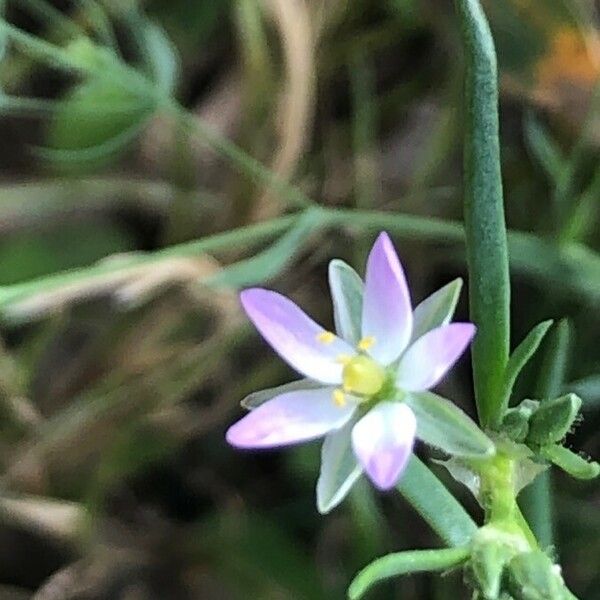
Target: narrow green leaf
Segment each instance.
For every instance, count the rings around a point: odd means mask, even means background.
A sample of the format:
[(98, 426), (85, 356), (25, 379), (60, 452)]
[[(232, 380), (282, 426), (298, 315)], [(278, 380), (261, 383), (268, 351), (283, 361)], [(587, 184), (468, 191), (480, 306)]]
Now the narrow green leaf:
[(160, 90), (167, 94), (171, 94), (175, 89), (179, 72), (179, 58), (175, 47), (162, 28), (144, 17), (140, 23), (142, 42), (142, 51), (152, 79), (157, 85)]
[(336, 332), (344, 339), (354, 344), (358, 343), (362, 336), (361, 329), (363, 294), (363, 281), (353, 268), (343, 261), (335, 258), (329, 265), (329, 282), (332, 299)]
[(431, 392), (413, 392), (406, 396), (405, 402), (411, 407), (417, 419), (417, 437), (426, 443), (442, 450), (450, 455), (466, 457), (473, 457), (492, 456), (495, 450), (494, 444), (481, 430), (475, 422), (453, 403), (446, 399)]
[(506, 227), (504, 217), (499, 138), (497, 68), (494, 44), (487, 20), (478, 0), (454, 0), (461, 25), (466, 62), (465, 99), (464, 178), (464, 209), (471, 317), (478, 329), (472, 348), (473, 371), (477, 406), (482, 426), (499, 426), (503, 412), (501, 397), (503, 381), (502, 377), (508, 360), (510, 339), (510, 289)]
[(543, 342), (543, 355), (539, 373), (535, 390), (535, 396), (543, 401), (558, 396), (561, 392), (567, 370), (572, 332), (570, 324), (567, 319), (562, 319), (554, 326), (545, 338)]
[(362, 570), (358, 574), (353, 580), (348, 591), (348, 599), (353, 600), (358, 600), (372, 587), (379, 582), (402, 575), (410, 573), (433, 571), (443, 571), (457, 567), (465, 562), (469, 556), (469, 549), (462, 547), (456, 548), (433, 550), (421, 550), (393, 553), (378, 559), (374, 561)]
[(540, 454), (545, 458), (572, 476), (578, 479), (592, 479), (598, 476), (600, 472), (600, 465), (594, 461), (588, 461), (583, 457), (560, 445), (543, 446), (540, 450)]
[(501, 399), (502, 397), (502, 414), (504, 415), (508, 407), (511, 394), (517, 377), (536, 351), (552, 323), (551, 319), (537, 324), (528, 334), (512, 353), (504, 372), (504, 378)]
[(403, 476), (397, 488), (402, 495), (440, 537), (447, 544), (451, 546), (461, 546), (467, 544), (477, 530), (477, 526), (462, 506), (423, 462), (413, 455)]
[(267, 281), (277, 275), (286, 266), (293, 256), (306, 241), (308, 237), (320, 228), (319, 210), (308, 209), (281, 238), (264, 251), (248, 259), (239, 262), (227, 267), (205, 282), (207, 285), (235, 287), (244, 287)]
[(62, 294), (66, 289), (85, 288), (91, 291), (96, 290), (104, 282), (133, 268), (163, 260), (183, 256), (196, 256), (232, 247), (236, 245), (251, 245), (266, 241), (287, 230), (298, 220), (297, 216), (285, 216), (267, 222), (254, 224), (163, 249), (150, 254), (141, 253), (131, 254), (117, 261), (103, 261), (84, 268), (61, 272), (22, 283), (8, 286), (0, 286), (0, 317), (16, 321), (27, 319), (38, 314), (29, 312), (27, 307), (40, 301), (51, 310), (57, 305), (50, 301), (60, 289)]
[(351, 433), (356, 420), (351, 420), (340, 429), (326, 436), (321, 451), (321, 468), (316, 490), (317, 500), (317, 508), (321, 514), (326, 514), (334, 508), (344, 499), (360, 476), (362, 471), (356, 460), (352, 447), (351, 438)]
[(435, 328), (449, 323), (453, 316), (459, 298), (463, 283), (462, 278), (457, 278), (432, 294), (420, 303), (415, 309), (413, 315), (413, 326), (412, 341), (414, 341), (429, 331)]
[(307, 379), (303, 379), (278, 386), (257, 391), (250, 394), (241, 401), (241, 406), (247, 410), (251, 410), (272, 399), (284, 393), (295, 391), (316, 389), (322, 387), (323, 384)]

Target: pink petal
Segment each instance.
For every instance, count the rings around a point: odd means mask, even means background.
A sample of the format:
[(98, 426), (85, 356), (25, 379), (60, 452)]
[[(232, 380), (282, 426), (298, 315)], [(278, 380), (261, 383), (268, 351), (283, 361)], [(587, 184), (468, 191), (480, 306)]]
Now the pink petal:
[(395, 402), (382, 402), (369, 411), (353, 428), (352, 436), (353, 450), (368, 476), (377, 487), (382, 490), (389, 490), (397, 483), (411, 455), (416, 432), (416, 419), (412, 411), (406, 404)]
[(437, 384), (460, 357), (470, 342), (475, 333), (475, 326), (470, 323), (451, 323), (451, 324), (439, 327), (428, 332), (411, 345), (400, 361), (396, 378), (397, 385), (406, 391), (421, 391), (429, 389)]
[(406, 347), (410, 339), (412, 330), (412, 311), (409, 291), (402, 267), (389, 236), (384, 232), (379, 235), (370, 253), (367, 264), (362, 317), (362, 334), (364, 338), (371, 337), (375, 338), (375, 343), (368, 351), (380, 364), (387, 365), (394, 361)]
[(341, 383), (342, 366), (337, 359), (340, 355), (352, 355), (356, 353), (351, 346), (336, 336), (327, 344), (317, 339), (325, 330), (304, 313), (297, 305), (287, 298), (275, 292), (259, 288), (244, 290), (240, 295), (242, 304), (247, 314), (263, 337), (284, 360), (300, 373), (307, 377), (323, 383)]
[(226, 439), (230, 444), (239, 448), (265, 448), (282, 446), (315, 439), (341, 427), (352, 417), (357, 404), (350, 396), (344, 406), (340, 407), (333, 401), (332, 394), (334, 387), (311, 390), (302, 390), (283, 394), (257, 407), (228, 429)]

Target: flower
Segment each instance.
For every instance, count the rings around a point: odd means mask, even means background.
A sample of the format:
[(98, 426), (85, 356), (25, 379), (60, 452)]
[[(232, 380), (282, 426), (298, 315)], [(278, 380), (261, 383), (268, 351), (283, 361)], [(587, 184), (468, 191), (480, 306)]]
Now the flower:
[[(343, 446), (351, 446), (354, 461), (336, 503), (363, 471), (380, 490), (388, 490), (397, 483), (410, 458), (417, 429), (417, 420), (412, 409), (403, 399), (409, 394), (430, 389), (439, 382), (465, 350), (475, 333), (472, 323), (448, 323), (456, 301), (455, 294), (450, 309), (441, 320), (441, 325), (430, 328), (423, 326), (424, 303), (413, 313), (409, 291), (401, 264), (388, 235), (381, 232), (369, 254), (363, 293), (361, 280), (348, 266), (342, 263), (353, 275), (348, 281), (357, 288), (354, 308), (342, 301), (330, 273), (338, 335), (321, 327), (289, 299), (275, 292), (259, 288), (247, 289), (241, 293), (241, 302), (248, 316), (263, 337), (286, 362), (307, 379), (281, 387), (277, 393), (229, 428), (225, 437), (232, 446), (247, 449), (269, 448), (288, 445), (327, 436), (322, 452), (346, 457)], [(362, 299), (362, 308), (356, 306)]]

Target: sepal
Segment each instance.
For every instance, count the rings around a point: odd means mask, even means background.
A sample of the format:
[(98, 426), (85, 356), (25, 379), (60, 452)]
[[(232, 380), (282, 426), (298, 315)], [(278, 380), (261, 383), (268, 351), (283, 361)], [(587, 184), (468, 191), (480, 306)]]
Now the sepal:
[(411, 342), (414, 342), (427, 332), (444, 325), (448, 324), (452, 318), (459, 298), (463, 283), (462, 278), (457, 278), (432, 294), (420, 303), (415, 309), (413, 315), (413, 329)]
[(350, 343), (357, 344), (361, 338), (361, 328), (363, 297), (363, 281), (353, 268), (340, 259), (334, 259), (329, 264), (328, 278), (333, 307), (335, 328), (338, 335)]
[(413, 411), (417, 419), (417, 437), (429, 445), (439, 449), (448, 454), (453, 456), (482, 458), (492, 456), (495, 452), (494, 444), (475, 422), (453, 403), (446, 399), (431, 392), (412, 392), (406, 395), (404, 401)]
[(253, 392), (244, 398), (240, 404), (244, 409), (251, 410), (272, 399), (282, 394), (294, 391), (307, 390), (313, 390), (324, 386), (323, 384), (307, 379), (296, 380), (282, 385)]
[(322, 514), (326, 514), (342, 502), (362, 473), (362, 469), (358, 463), (352, 448), (351, 435), (356, 419), (351, 419), (348, 423), (338, 430), (330, 433), (326, 436), (322, 446), (320, 475), (317, 484), (316, 491), (317, 509)]

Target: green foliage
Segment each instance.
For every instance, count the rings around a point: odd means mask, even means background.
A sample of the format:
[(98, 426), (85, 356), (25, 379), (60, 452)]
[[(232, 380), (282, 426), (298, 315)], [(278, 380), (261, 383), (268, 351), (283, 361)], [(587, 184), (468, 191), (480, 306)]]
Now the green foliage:
[(348, 591), (348, 599), (357, 600), (362, 597), (371, 587), (384, 580), (406, 574), (428, 571), (445, 571), (460, 566), (469, 556), (469, 550), (465, 548), (451, 548), (453, 549), (427, 550), (393, 553), (378, 559), (367, 566), (353, 579)]
[(551, 320), (540, 323), (534, 327), (525, 338), (512, 353), (505, 368), (504, 379), (502, 391), (502, 414), (504, 414), (509, 402), (514, 384), (521, 371), (535, 353), (551, 325), (553, 324)]
[[(329, 319), (320, 287), (313, 285), (333, 256), (362, 257), (368, 236), (383, 229), (395, 236), (408, 260), (411, 283), (422, 292), (464, 272), (462, 246), (466, 242), (472, 317), (480, 329), (473, 350), (477, 405), (485, 433), (457, 407), (433, 393), (412, 394), (405, 399), (418, 417), (420, 439), (454, 457), (444, 466), (475, 493), (486, 514), (521, 549), (475, 539), (482, 531), (438, 478), (414, 456), (398, 491), (449, 548), (391, 554), (370, 564), (353, 582), (349, 597), (358, 597), (375, 583), (400, 575), (463, 566), (477, 597), (519, 600), (570, 597), (549, 558), (536, 549), (553, 544), (547, 472), (524, 491), (542, 489), (531, 512), (523, 502), (536, 542), (513, 499), (550, 462), (582, 480), (598, 475), (599, 465), (558, 444), (574, 426), (582, 395), (588, 421), (569, 442), (575, 447), (595, 425), (598, 390), (594, 308), (600, 298), (600, 261), (596, 236), (598, 184), (592, 128), (561, 112), (561, 98), (544, 96), (544, 120), (536, 116), (540, 88), (522, 92), (502, 73), (513, 96), (506, 112), (528, 106), (522, 132), (503, 131), (507, 214), (513, 229), (505, 233), (499, 163), (495, 52), (477, 0), (457, 0), (467, 64), (467, 107), (461, 116), (453, 82), (459, 80), (455, 22), (412, 1), (333, 3), (314, 8), (311, 3), (247, 3), (245, 13), (229, 1), (159, 2), (76, 0), (63, 9), (42, 0), (21, 3), (36, 20), (24, 30), (0, 19), (0, 110), (6, 119), (38, 118), (47, 137), (35, 155), (66, 171), (120, 169), (117, 177), (36, 180), (22, 195), (10, 183), (0, 189), (0, 317), (9, 342), (0, 352), (0, 450), (4, 491), (33, 490), (40, 495), (72, 498), (89, 511), (89, 544), (72, 549), (94, 576), (119, 570), (97, 568), (100, 542), (112, 550), (113, 537), (170, 584), (158, 594), (175, 595), (179, 562), (191, 596), (330, 598), (345, 589), (351, 573), (378, 554), (407, 517), (405, 510), (362, 488), (348, 426), (324, 439), (316, 508), (330, 517), (318, 519), (312, 499), (317, 447), (281, 470), (280, 461), (232, 454), (221, 439), (237, 400), (256, 388), (242, 403), (249, 410), (285, 391), (315, 387), (308, 379), (272, 388), (282, 371), (246, 345), (232, 289), (267, 282), (305, 296), (320, 319)], [(537, 59), (553, 48), (551, 36), (572, 20), (554, 15), (548, 35), (538, 36), (548, 9), (540, 7), (535, 23), (510, 1), (486, 4), (499, 37), (502, 65), (534, 75)], [(569, 311), (580, 348), (570, 377), (579, 379), (563, 389), (569, 356), (564, 322), (545, 338), (542, 370), (530, 399), (508, 409), (516, 380), (546, 334), (549, 322), (539, 323), (509, 357), (508, 263), (516, 285), (518, 324)], [(349, 264), (335, 259), (328, 267), (336, 330), (354, 343), (359, 340), (363, 282)], [(452, 319), (463, 282), (459, 277), (424, 300), (415, 308), (414, 339)], [(26, 182), (40, 175), (21, 158), (20, 140), (36, 136), (26, 119), (8, 123), (2, 151), (16, 163), (5, 175)], [(280, 109), (301, 70), (320, 84), (304, 119)], [(465, 126), (465, 223), (457, 220), (456, 178), (442, 169), (456, 153), (456, 131)], [(580, 590), (596, 589), (570, 536), (562, 536), (562, 557)], [(575, 513), (583, 521), (581, 551), (596, 532), (580, 489)], [(250, 46), (232, 38), (257, 25), (268, 76)], [(297, 14), (305, 9), (316, 55), (302, 55)], [(184, 482), (160, 493), (155, 470), (162, 467)], [(401, 528), (401, 544), (423, 543), (417, 518), (413, 527)], [(523, 153), (522, 140), (551, 193), (545, 194)], [(9, 552), (0, 579), (15, 571)], [(55, 84), (45, 66), (69, 76)], [(561, 487), (560, 514), (572, 502)], [(261, 118), (256, 119), (252, 97), (260, 94)], [(231, 47), (244, 73), (232, 72)], [(398, 581), (398, 593), (408, 599), (413, 592)], [(469, 390), (464, 380), (451, 389)], [(105, 587), (119, 595), (118, 582)]]
[(574, 597), (565, 588), (559, 571), (545, 553), (540, 550), (527, 553), (520, 553), (511, 560), (507, 570), (508, 575), (507, 588), (516, 600), (567, 600)]
[(414, 315), (412, 339), (414, 341), (429, 331), (435, 328), (449, 323), (452, 319), (459, 298), (463, 283), (462, 279), (459, 278), (447, 284), (432, 294), (415, 307), (414, 311)]
[(462, 457), (488, 457), (494, 454), (495, 449), (493, 443), (469, 417), (452, 402), (431, 392), (413, 392), (406, 395), (405, 401), (412, 409), (417, 419), (417, 437), (426, 443), (445, 452), (450, 455)]
[(363, 291), (363, 283), (361, 277), (345, 262), (335, 258), (329, 265), (329, 283), (333, 307), (336, 332), (344, 339), (357, 345), (362, 336), (361, 330)]
[(561, 441), (571, 429), (578, 415), (582, 403), (580, 398), (574, 394), (568, 394), (558, 398), (543, 402), (537, 410), (531, 415), (529, 426), (529, 432), (527, 436), (527, 441), (536, 444), (544, 445)]
[(478, 0), (456, 0), (456, 6), (462, 30), (467, 69), (465, 83), (464, 192), (464, 212), (470, 282), (470, 317), (479, 329), (472, 346), (474, 381), (479, 416), (483, 426), (498, 427), (503, 414), (503, 374), (508, 362), (510, 323), (509, 311), (510, 291), (508, 256), (500, 164), (498, 112), (497, 69), (494, 45), (488, 23)]
[(560, 468), (573, 477), (586, 480), (596, 478), (600, 473), (600, 466), (597, 462), (587, 460), (583, 457), (562, 446), (551, 444), (540, 447), (540, 455)]
[(329, 512), (343, 500), (362, 473), (362, 469), (358, 464), (352, 448), (351, 439), (351, 432), (356, 420), (352, 420), (339, 430), (328, 434), (324, 441), (321, 452), (321, 468), (316, 490), (317, 506), (320, 513), (325, 514)]
[(404, 497), (445, 543), (451, 546), (459, 546), (467, 544), (477, 529), (475, 523), (461, 505), (432, 472), (414, 454), (397, 488)]
[(72, 90), (56, 112), (48, 131), (49, 147), (37, 150), (43, 157), (62, 167), (83, 167), (91, 164), (95, 169), (99, 163), (114, 159), (117, 153), (125, 149), (138, 135), (141, 129), (152, 114), (155, 106), (152, 100), (134, 93), (116, 77), (114, 81), (109, 79), (95, 80), (87, 82)]

